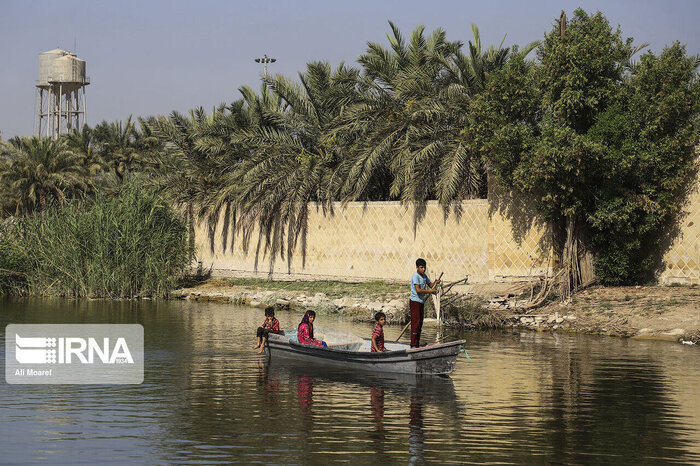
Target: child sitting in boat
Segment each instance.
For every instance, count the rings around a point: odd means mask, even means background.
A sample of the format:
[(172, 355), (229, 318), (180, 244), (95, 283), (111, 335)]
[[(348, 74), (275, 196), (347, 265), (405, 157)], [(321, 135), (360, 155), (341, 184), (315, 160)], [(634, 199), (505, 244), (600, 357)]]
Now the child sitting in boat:
[(265, 310), (265, 320), (262, 325), (262, 326), (257, 329), (257, 343), (252, 349), (259, 349), (258, 353), (262, 353), (266, 345), (269, 333), (280, 334), (280, 328), (279, 321), (274, 316), (274, 307), (268, 306)]
[(327, 347), (326, 343), (320, 340), (314, 339), (313, 327), (313, 323), (315, 319), (315, 312), (312, 310), (307, 310), (301, 322), (298, 327), (298, 342), (302, 344), (310, 345), (314, 346)]
[(374, 315), (376, 324), (372, 331), (371, 338), (371, 352), (383, 352), (386, 350), (384, 344), (384, 338), (383, 327), (386, 321), (386, 315), (382, 312), (378, 312)]

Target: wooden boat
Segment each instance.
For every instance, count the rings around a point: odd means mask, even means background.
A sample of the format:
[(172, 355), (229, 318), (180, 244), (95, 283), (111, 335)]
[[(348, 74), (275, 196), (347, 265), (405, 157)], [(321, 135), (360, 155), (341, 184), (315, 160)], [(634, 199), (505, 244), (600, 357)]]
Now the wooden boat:
[(411, 349), (408, 344), (391, 342), (385, 343), (386, 352), (370, 352), (371, 341), (346, 332), (318, 329), (317, 336), (327, 342), (328, 348), (299, 344), (296, 330), (285, 330), (282, 335), (270, 334), (268, 339), (267, 350), (271, 359), (289, 360), (305, 364), (319, 365), (357, 371), (375, 371), (392, 373), (438, 375), (451, 373), (454, 369), (459, 352), (466, 341), (462, 340), (425, 346)]

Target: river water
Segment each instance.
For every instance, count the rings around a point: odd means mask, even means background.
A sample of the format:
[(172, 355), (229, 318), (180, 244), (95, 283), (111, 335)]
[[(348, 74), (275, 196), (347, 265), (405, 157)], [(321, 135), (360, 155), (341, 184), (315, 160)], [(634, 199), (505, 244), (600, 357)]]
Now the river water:
[[(347, 373), (319, 368), (277, 364), (251, 351), (255, 330), (264, 319), (261, 309), (211, 303), (151, 301), (134, 302), (0, 299), (0, 324), (15, 323), (141, 323), (145, 330), (145, 379), (142, 385), (11, 385), (0, 382), (0, 462), (103, 463), (231, 463), (323, 464), (337, 462), (354, 464), (457, 463), (632, 463), (643, 462), (700, 463), (700, 348), (670, 343), (527, 331), (470, 332), (426, 328), (424, 341), (466, 339), (471, 361), (461, 354), (452, 377), (414, 377)], [(318, 316), (316, 325), (340, 328), (368, 337), (372, 325), (338, 317)], [(282, 328), (294, 328), (302, 316), (298, 312), (277, 312)], [(397, 337), (401, 328), (386, 326), (386, 340)], [(0, 352), (5, 348), (3, 331)]]

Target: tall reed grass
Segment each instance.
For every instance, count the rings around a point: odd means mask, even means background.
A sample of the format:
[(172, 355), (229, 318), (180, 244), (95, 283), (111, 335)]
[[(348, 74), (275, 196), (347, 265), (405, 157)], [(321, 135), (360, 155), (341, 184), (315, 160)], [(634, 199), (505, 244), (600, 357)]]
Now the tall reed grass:
[(124, 186), (116, 196), (109, 197), (98, 193), (96, 198), (73, 201), (62, 208), (49, 209), (43, 213), (7, 221), (0, 227), (0, 285), (5, 292), (78, 297), (109, 297), (164, 296), (176, 286), (179, 279), (190, 264), (193, 252), (188, 242), (188, 230), (186, 221), (169, 203), (159, 196), (133, 182)]

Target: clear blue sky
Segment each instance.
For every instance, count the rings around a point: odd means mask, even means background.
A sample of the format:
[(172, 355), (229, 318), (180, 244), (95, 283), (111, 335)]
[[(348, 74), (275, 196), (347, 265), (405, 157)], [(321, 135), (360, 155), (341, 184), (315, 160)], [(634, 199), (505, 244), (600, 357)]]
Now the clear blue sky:
[(239, 98), (237, 88), (245, 84), (257, 87), (263, 67), (252, 60), (266, 53), (279, 60), (269, 68), (271, 72), (294, 76), (311, 60), (327, 60), (334, 65), (341, 61), (352, 64), (364, 50), (368, 41), (386, 42), (387, 20), (394, 21), (407, 36), (417, 24), (424, 24), (428, 32), (440, 27), (446, 30), (448, 39), (466, 42), (471, 38), (471, 23), (478, 24), (484, 45), (498, 44), (507, 33), (506, 45), (523, 44), (543, 38), (563, 8), (570, 18), (578, 5), (590, 12), (601, 10), (613, 25), (620, 25), (624, 36), (634, 37), (637, 43), (648, 42), (655, 53), (676, 39), (687, 45), (690, 54), (700, 54), (700, 0), (555, 1), (551, 0), (515, 1), (412, 1), (355, 0), (351, 1), (290, 0), (282, 1), (159, 1), (73, 0), (49, 1), (0, 0), (0, 48), (3, 64), (0, 68), (0, 129), (4, 138), (33, 133), (34, 85), (38, 77), (38, 55), (57, 46), (72, 51), (87, 62), (87, 72), (93, 83), (87, 88), (89, 124), (124, 119), (130, 114), (137, 116), (168, 114), (173, 110), (184, 111), (201, 105), (207, 108)]

